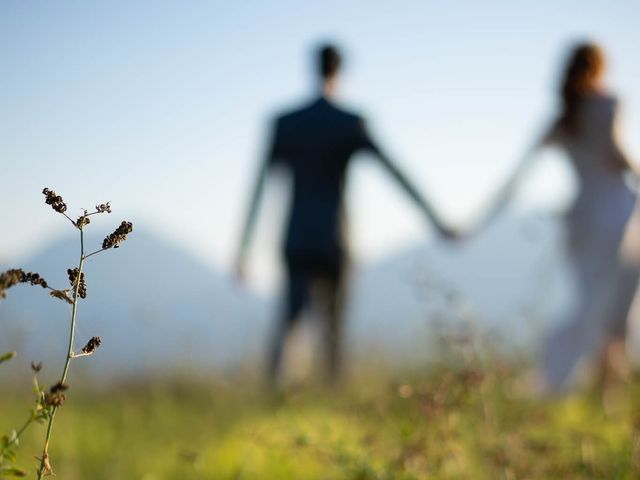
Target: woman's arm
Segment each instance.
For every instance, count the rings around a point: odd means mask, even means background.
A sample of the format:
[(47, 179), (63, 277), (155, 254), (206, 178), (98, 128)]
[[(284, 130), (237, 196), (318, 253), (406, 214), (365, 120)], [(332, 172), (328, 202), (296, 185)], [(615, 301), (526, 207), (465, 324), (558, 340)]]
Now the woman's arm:
[(533, 164), (540, 149), (553, 144), (557, 142), (559, 138), (559, 127), (555, 120), (551, 126), (543, 130), (543, 133), (524, 154), (511, 175), (496, 195), (485, 215), (480, 219), (472, 230), (477, 231), (485, 227), (495, 219), (506, 207)]

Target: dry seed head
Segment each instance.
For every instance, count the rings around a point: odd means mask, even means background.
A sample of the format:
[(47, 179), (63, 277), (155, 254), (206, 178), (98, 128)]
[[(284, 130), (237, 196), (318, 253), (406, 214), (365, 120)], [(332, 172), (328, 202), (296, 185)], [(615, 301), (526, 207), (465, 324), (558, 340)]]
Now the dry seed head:
[(47, 188), (44, 188), (42, 192), (46, 197), (45, 203), (49, 205), (58, 213), (63, 213), (67, 210), (67, 206), (63, 200), (61, 196), (57, 195), (54, 191)]
[(47, 406), (60, 407), (66, 399), (64, 392), (68, 389), (68, 385), (59, 382), (51, 387), (49, 392), (45, 393), (44, 398), (44, 404)]
[[(85, 299), (87, 295), (86, 285), (85, 280), (85, 275), (83, 271), (80, 275), (79, 283), (78, 294), (81, 298)], [(71, 286), (75, 289), (78, 278), (78, 268), (76, 268), (67, 270), (68, 275)]]
[(23, 272), (19, 269), (12, 269), (4, 272), (0, 275), (0, 298), (5, 298), (6, 296), (5, 290), (21, 282)]
[(70, 304), (74, 304), (71, 298), (69, 298), (68, 294), (68, 290), (55, 290), (55, 289), (50, 292), (51, 296), (55, 298), (61, 299)]
[(50, 392), (53, 394), (61, 392), (68, 390), (68, 385), (61, 382), (59, 382), (55, 384), (50, 388)]
[(75, 224), (77, 228), (81, 228), (90, 223), (90, 219), (89, 218), (85, 216), (87, 214), (85, 213), (86, 214), (78, 217), (78, 218), (75, 223)]
[(23, 277), (21, 281), (23, 283), (29, 283), (32, 285), (39, 285), (43, 288), (49, 288), (47, 283), (38, 273), (29, 272), (23, 273)]
[(36, 373), (40, 372), (42, 370), (42, 366), (43, 366), (42, 362), (36, 362), (32, 361), (31, 364), (31, 369)]
[(30, 272), (25, 272), (21, 269), (10, 269), (0, 274), (0, 298), (5, 298), (6, 296), (5, 290), (20, 283), (29, 283), (32, 285), (39, 285), (44, 288), (48, 288), (48, 284), (38, 273)]
[(93, 336), (82, 349), (82, 353), (89, 355), (93, 354), (101, 344), (101, 339), (97, 336)]
[(126, 221), (122, 221), (119, 227), (112, 233), (104, 239), (102, 246), (103, 249), (118, 248), (120, 243), (126, 240), (126, 236), (133, 231), (133, 227), (131, 222)]
[(100, 204), (95, 207), (96, 208), (96, 212), (101, 213), (111, 213), (111, 209), (110, 202), (105, 202), (107, 203)]

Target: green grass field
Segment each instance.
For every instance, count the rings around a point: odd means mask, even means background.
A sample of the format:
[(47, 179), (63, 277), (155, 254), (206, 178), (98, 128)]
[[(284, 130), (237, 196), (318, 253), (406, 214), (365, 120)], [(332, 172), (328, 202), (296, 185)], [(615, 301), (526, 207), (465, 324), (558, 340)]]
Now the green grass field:
[[(56, 477), (65, 480), (84, 479), (405, 479), (640, 479), (640, 447), (640, 382), (618, 387), (603, 409), (602, 395), (592, 392), (545, 400), (517, 393), (517, 375), (506, 368), (494, 367), (488, 372), (466, 369), (456, 371), (434, 368), (402, 377), (370, 380), (358, 379), (339, 391), (309, 387), (293, 389), (283, 395), (266, 395), (251, 382), (209, 383), (180, 380), (120, 385), (104, 391), (71, 391), (56, 418), (50, 455)], [(0, 394), (0, 431), (4, 433), (21, 423), (31, 402), (25, 387)], [(27, 432), (20, 446), (18, 464), (33, 475), (45, 428), (36, 424)]]

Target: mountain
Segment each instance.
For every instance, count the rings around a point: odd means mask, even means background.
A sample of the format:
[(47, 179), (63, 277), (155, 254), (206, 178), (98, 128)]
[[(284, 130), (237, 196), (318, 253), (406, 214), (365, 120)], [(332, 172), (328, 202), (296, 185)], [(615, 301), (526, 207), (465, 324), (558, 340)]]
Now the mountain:
[[(91, 257), (86, 263), (87, 298), (79, 303), (76, 350), (94, 335), (101, 336), (100, 361), (86, 360), (87, 368), (105, 375), (115, 372), (135, 373), (139, 371), (160, 370), (169, 365), (174, 369), (204, 365), (224, 365), (245, 352), (252, 352), (259, 348), (267, 331), (268, 301), (251, 294), (220, 273), (206, 266), (185, 251), (149, 233), (137, 231), (120, 247)], [(10, 290), (6, 299), (0, 305), (0, 350), (16, 349), (26, 358), (57, 362), (66, 355), (70, 306), (49, 296), (38, 287), (19, 286)], [(65, 269), (78, 265), (78, 239), (61, 239), (20, 266), (24, 269), (39, 272), (55, 288), (65, 288), (69, 284)], [(99, 246), (102, 239), (88, 237), (85, 244)]]
[[(372, 265), (354, 266), (346, 329), (351, 352), (366, 358), (372, 351), (399, 360), (422, 355), (428, 349), (434, 333), (469, 328), (510, 339), (511, 343), (528, 342), (570, 295), (562, 262), (558, 260), (561, 229), (557, 220), (546, 217), (505, 218), (477, 238), (451, 245), (435, 242), (415, 246)], [(144, 231), (136, 231), (121, 248), (94, 255), (86, 265), (88, 297), (79, 304), (76, 349), (96, 334), (104, 341), (95, 358), (82, 359), (76, 368), (93, 375), (107, 376), (181, 369), (224, 368), (257, 360), (268, 338), (276, 304), (275, 300), (258, 297), (235, 284), (228, 276), (205, 265), (184, 250)], [(8, 291), (8, 298), (0, 303), (0, 351), (18, 350), (22, 358), (59, 364), (65, 356), (70, 307), (35, 287), (20, 286)], [(65, 288), (68, 283), (66, 269), (77, 264), (78, 250), (77, 239), (66, 238), (50, 245), (20, 267), (41, 273), (54, 287)], [(88, 236), (87, 245), (99, 246), (101, 239)]]
[[(530, 348), (542, 333), (561, 316), (570, 303), (572, 295), (571, 282), (562, 250), (562, 226), (558, 218), (549, 216), (528, 215), (501, 219), (476, 237), (452, 243), (438, 241), (409, 248), (373, 265), (359, 269), (355, 276), (351, 314), (355, 336), (382, 339), (397, 352), (409, 351), (418, 355), (431, 346), (434, 334), (453, 333), (462, 330), (473, 330), (496, 342), (504, 338), (507, 346)], [(390, 335), (397, 342), (388, 342)]]

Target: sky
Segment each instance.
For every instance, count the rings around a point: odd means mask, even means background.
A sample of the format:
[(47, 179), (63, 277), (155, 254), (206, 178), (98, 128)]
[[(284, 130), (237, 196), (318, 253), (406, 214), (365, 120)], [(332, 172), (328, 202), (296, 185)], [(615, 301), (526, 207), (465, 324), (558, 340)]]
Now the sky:
[[(638, 59), (640, 3), (633, 1), (401, 1), (256, 1), (250, 2), (141, 0), (67, 1), (2, 0), (0, 12), (0, 264), (16, 264), (52, 240), (70, 232), (68, 224), (43, 205), (42, 188), (48, 186), (63, 195), (72, 212), (109, 200), (115, 213), (90, 225), (107, 233), (123, 219), (170, 239), (213, 267), (230, 270), (269, 118), (310, 99), (316, 94), (309, 55), (318, 42), (333, 41), (345, 49), (345, 70), (339, 93), (339, 103), (365, 116), (376, 139), (452, 223), (463, 228), (477, 219), (521, 155), (556, 112), (558, 79), (568, 50), (577, 40), (592, 39), (602, 44), (608, 56), (608, 85), (622, 101), (623, 141), (632, 158), (640, 160), (640, 63)], [(433, 229), (369, 156), (359, 155), (351, 170), (348, 197), (353, 250), (359, 262), (372, 262), (413, 244), (433, 238)], [(269, 290), (278, 271), (278, 244), (286, 197), (286, 181), (275, 176), (267, 189), (250, 262), (255, 287)], [(512, 204), (515, 210), (561, 211), (569, 203), (575, 185), (565, 159), (556, 151), (542, 153), (539, 164)]]

